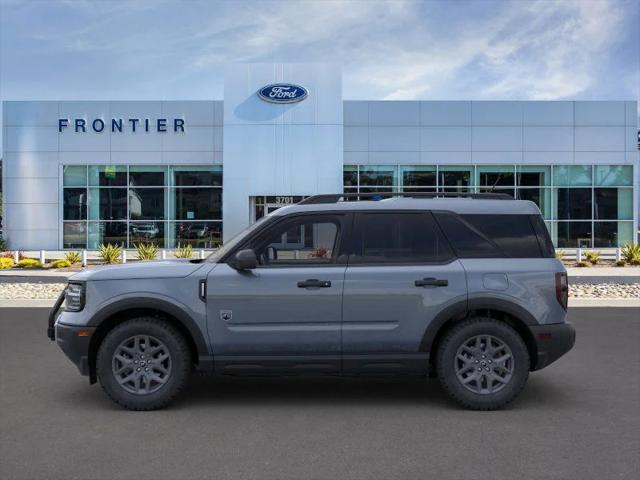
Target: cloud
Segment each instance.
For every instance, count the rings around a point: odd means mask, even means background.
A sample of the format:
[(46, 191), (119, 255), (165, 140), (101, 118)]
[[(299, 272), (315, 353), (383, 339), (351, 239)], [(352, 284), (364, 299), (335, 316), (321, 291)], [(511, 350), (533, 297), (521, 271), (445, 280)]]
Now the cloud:
[(196, 0), (188, 2), (47, 2), (30, 2), (4, 9), (0, 27), (3, 43), (0, 59), (5, 89), (25, 89), (25, 68), (37, 69), (41, 65), (65, 65), (48, 75), (52, 91), (68, 89), (76, 78), (91, 78), (95, 90), (111, 91), (116, 81), (123, 83), (134, 95), (139, 91), (165, 98), (168, 89), (180, 84), (192, 86), (184, 95), (207, 96), (204, 78), (221, 80), (223, 64), (236, 61), (328, 61), (343, 64), (345, 98), (430, 99), (558, 99), (613, 95), (625, 98), (637, 95), (638, 57), (638, 3), (632, 0), (500, 1), (496, 0), (443, 2), (330, 0), (290, 2), (205, 2)]

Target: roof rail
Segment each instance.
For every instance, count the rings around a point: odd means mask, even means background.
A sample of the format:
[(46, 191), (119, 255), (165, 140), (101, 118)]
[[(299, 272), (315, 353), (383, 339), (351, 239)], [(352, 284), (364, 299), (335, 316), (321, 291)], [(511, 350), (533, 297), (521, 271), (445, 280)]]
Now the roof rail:
[(372, 193), (350, 193), (324, 194), (314, 195), (306, 198), (299, 202), (298, 205), (309, 204), (316, 204), (337, 203), (342, 200), (343, 201), (351, 199), (356, 200), (381, 200), (387, 198), (399, 197), (406, 198), (464, 198), (481, 199), (504, 200), (515, 200), (511, 195), (504, 193), (467, 193), (445, 192), (376, 192)]

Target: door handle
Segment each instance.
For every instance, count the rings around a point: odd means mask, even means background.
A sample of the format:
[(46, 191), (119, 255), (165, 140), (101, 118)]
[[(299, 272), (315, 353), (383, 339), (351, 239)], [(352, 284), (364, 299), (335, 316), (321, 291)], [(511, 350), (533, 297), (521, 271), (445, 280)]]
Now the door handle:
[(327, 288), (331, 287), (331, 282), (329, 281), (324, 281), (316, 279), (306, 279), (308, 280), (298, 282), (297, 284), (298, 288)]
[(448, 280), (444, 279), (424, 278), (425, 279), (417, 280), (413, 283), (417, 287), (444, 287), (448, 286)]

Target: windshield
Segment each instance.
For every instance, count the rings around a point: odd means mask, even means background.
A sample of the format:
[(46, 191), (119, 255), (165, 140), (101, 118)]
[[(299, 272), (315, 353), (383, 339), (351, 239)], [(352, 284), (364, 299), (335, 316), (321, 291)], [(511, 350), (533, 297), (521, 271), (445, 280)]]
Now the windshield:
[(230, 251), (238, 244), (248, 235), (262, 225), (270, 216), (265, 216), (256, 222), (240, 232), (233, 237), (217, 250), (209, 255), (206, 261), (209, 262), (216, 263)]

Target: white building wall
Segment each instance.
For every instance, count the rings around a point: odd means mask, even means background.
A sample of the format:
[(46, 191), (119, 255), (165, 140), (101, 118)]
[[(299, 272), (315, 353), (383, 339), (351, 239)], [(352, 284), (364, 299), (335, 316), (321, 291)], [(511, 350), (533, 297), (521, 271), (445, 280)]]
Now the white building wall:
[[(11, 249), (59, 249), (62, 243), (62, 166), (71, 164), (222, 164), (222, 101), (63, 101), (4, 101), (3, 118), (3, 170), (4, 213), (3, 224), (4, 236)], [(110, 133), (111, 118), (148, 118), (154, 120), (158, 118), (180, 118), (185, 120), (185, 132), (158, 132), (153, 129), (146, 133), (142, 128), (133, 134), (126, 125), (122, 132)], [(97, 118), (104, 120), (107, 127), (99, 134), (88, 129), (86, 133), (74, 132), (73, 122), (75, 118), (85, 119), (88, 123)], [(59, 118), (70, 118), (69, 127), (58, 133)]]
[[(228, 239), (250, 224), (250, 197), (261, 195), (288, 196), (302, 196), (341, 191), (343, 163), (343, 111), (341, 71), (333, 65), (321, 64), (232, 64), (225, 69), (224, 116), (224, 178), (223, 201), (224, 238)], [(264, 86), (280, 82), (296, 84), (306, 87), (309, 93), (307, 98), (300, 102), (291, 104), (275, 104), (263, 101), (257, 95), (257, 91)]]

